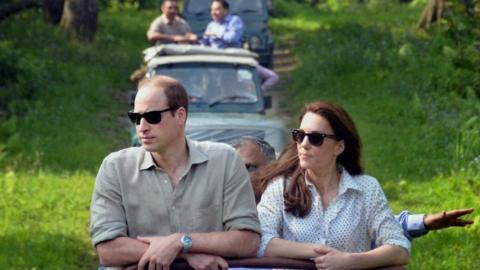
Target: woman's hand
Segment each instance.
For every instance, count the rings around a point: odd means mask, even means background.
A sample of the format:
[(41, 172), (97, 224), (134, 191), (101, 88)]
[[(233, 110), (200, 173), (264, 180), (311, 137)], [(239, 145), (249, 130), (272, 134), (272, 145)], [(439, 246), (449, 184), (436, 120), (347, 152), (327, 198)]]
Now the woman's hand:
[(342, 252), (336, 249), (330, 247), (322, 246), (323, 247), (318, 247), (313, 250), (319, 255), (314, 259), (314, 261), (317, 269), (322, 270), (336, 270), (351, 269), (351, 260), (350, 253)]
[(192, 268), (198, 270), (208, 270), (212, 269), (217, 270), (227, 270), (228, 268), (228, 264), (226, 260), (219, 256), (212, 255), (206, 254), (202, 254), (196, 253), (198, 254), (184, 254), (184, 257)]

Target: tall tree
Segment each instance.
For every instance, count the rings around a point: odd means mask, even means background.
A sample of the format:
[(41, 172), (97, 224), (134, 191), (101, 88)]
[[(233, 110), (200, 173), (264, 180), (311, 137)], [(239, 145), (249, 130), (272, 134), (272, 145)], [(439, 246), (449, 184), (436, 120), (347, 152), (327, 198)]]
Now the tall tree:
[(418, 28), (424, 28), (428, 29), (431, 25), (434, 22), (441, 19), (442, 17), (444, 6), (444, 0), (428, 0), (428, 1), (423, 11), (419, 21), (418, 24)]
[(61, 29), (72, 39), (73, 39), (85, 42), (93, 42), (95, 38), (95, 34), (97, 29), (97, 25), (98, 13), (99, 9), (97, 0), (65, 0), (62, 18), (60, 24)]

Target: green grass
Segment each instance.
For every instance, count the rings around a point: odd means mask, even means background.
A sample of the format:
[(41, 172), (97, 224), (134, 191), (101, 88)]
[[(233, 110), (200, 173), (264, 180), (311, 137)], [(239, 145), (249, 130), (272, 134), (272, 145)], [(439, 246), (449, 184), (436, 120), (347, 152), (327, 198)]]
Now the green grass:
[(90, 172), (62, 173), (48, 173), (40, 171), (33, 174), (8, 172), (0, 174), (0, 269), (92, 269), (96, 266), (97, 262), (88, 234), (89, 212), (89, 204), (93, 187), (93, 176)]
[[(480, 103), (477, 96), (464, 84), (477, 78), (453, 63), (450, 49), (456, 47), (441, 33), (415, 33), (412, 28), (420, 12), (419, 8), (391, 4), (376, 8), (353, 6), (332, 12), (322, 8), (309, 8), (280, 0), (274, 2), (287, 17), (274, 18), (271, 22), (277, 41), (293, 40), (298, 64), (287, 85), (293, 111), (298, 111), (302, 103), (316, 99), (326, 99), (340, 103), (349, 111), (358, 125), (365, 147), (365, 162), (368, 173), (380, 180), (395, 211), (407, 210), (430, 213), (452, 208), (473, 207), (480, 209), (480, 118)], [(88, 234), (89, 205), (96, 171), (102, 159), (111, 151), (128, 146), (129, 140), (125, 112), (128, 108), (125, 95), (133, 86), (128, 81), (128, 76), (140, 63), (140, 51), (147, 46), (145, 30), (156, 14), (155, 10), (138, 12), (127, 8), (105, 10), (100, 14), (99, 31), (95, 45), (82, 45), (66, 41), (57, 28), (43, 24), (38, 12), (27, 12), (0, 23), (0, 41), (0, 52), (8, 51), (7, 57), (16, 54), (19, 72), (17, 80), (0, 87), (1, 91), (28, 93), (28, 101), (9, 104), (14, 116), (6, 120), (1, 114), (0, 129), (0, 269), (92, 269), (97, 262)], [(474, 212), (475, 225), (467, 229), (450, 229), (432, 233), (414, 241), (410, 269), (474, 269), (480, 265), (477, 249), (480, 245), (480, 218)]]

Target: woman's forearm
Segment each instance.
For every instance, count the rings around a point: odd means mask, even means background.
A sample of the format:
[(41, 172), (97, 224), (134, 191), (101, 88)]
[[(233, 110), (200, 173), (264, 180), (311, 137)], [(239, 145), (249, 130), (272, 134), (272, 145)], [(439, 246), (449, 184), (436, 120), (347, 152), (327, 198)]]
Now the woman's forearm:
[(360, 253), (350, 253), (350, 260), (352, 268), (350, 269), (363, 269), (384, 266), (400, 265), (404, 265), (408, 264), (409, 260), (409, 255), (407, 251), (403, 248), (393, 245), (385, 245), (366, 252)]
[(315, 258), (318, 254), (313, 249), (322, 245), (317, 244), (303, 243), (295, 242), (278, 238), (272, 238), (268, 244), (265, 251), (265, 256), (270, 257), (281, 257), (303, 259)]

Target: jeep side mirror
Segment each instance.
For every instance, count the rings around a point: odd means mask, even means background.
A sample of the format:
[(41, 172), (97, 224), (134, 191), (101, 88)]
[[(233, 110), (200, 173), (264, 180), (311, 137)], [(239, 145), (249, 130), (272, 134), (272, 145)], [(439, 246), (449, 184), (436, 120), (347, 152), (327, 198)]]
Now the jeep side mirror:
[(270, 109), (272, 106), (272, 100), (271, 96), (264, 96), (264, 105), (265, 109)]

